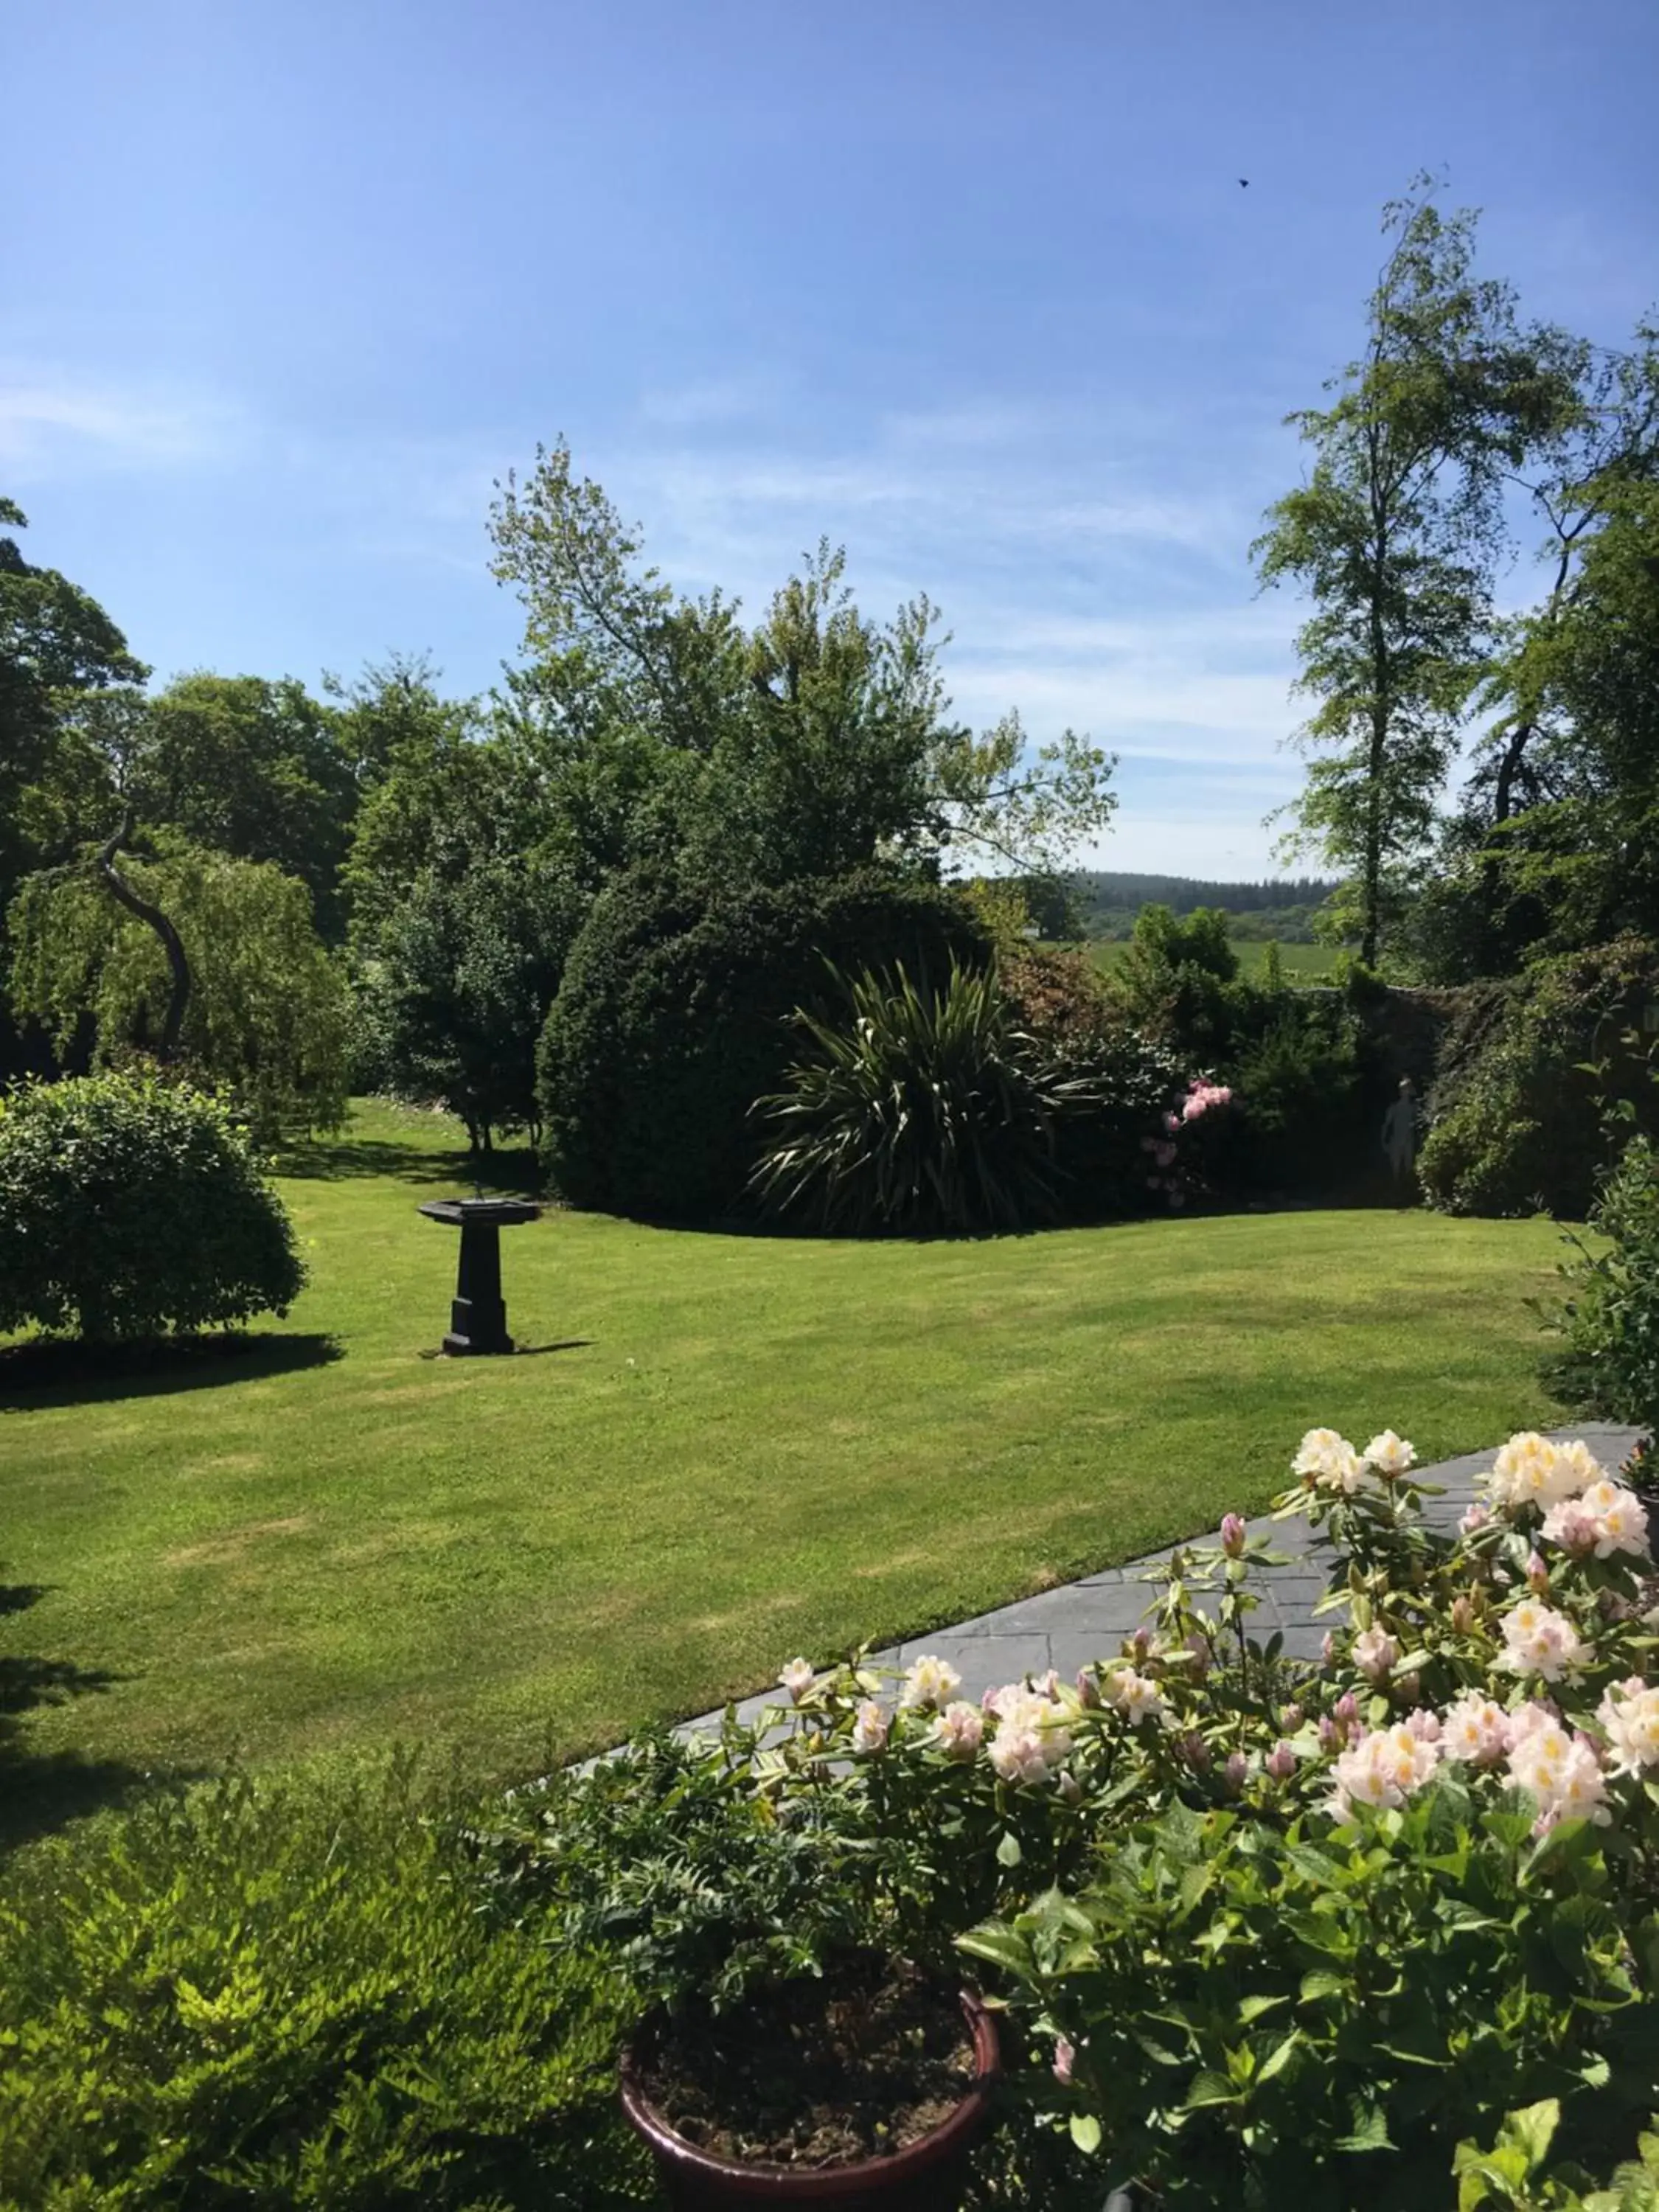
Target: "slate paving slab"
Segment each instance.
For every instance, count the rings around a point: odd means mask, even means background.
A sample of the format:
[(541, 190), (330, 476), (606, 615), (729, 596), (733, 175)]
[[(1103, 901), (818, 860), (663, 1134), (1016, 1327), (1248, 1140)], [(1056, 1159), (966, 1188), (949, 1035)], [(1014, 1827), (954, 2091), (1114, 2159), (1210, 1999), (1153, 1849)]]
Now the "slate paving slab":
[[(870, 1655), (875, 1666), (902, 1668), (924, 1652), (947, 1659), (963, 1675), (961, 1696), (977, 1701), (986, 1689), (1053, 1668), (1066, 1680), (1096, 1659), (1114, 1656), (1142, 1620), (1156, 1593), (1142, 1577), (1169, 1558), (1172, 1547)], [(1255, 1616), (1259, 1634), (1282, 1629), (1287, 1655), (1309, 1661), (1317, 1657), (1328, 1621), (1313, 1614), (1327, 1580), (1305, 1522), (1276, 1522), (1264, 1515), (1248, 1522), (1251, 1536), (1265, 1534), (1289, 1562), (1256, 1578), (1267, 1601)], [(1475, 1476), (1491, 1468), (1498, 1445), (1421, 1469), (1421, 1479), (1443, 1489), (1445, 1495), (1425, 1501), (1425, 1521), (1449, 1529), (1474, 1496)], [(1549, 1432), (1557, 1442), (1581, 1437), (1608, 1471), (1616, 1471), (1643, 1434), (1638, 1429), (1600, 1423), (1580, 1423)], [(751, 1722), (766, 1705), (781, 1703), (784, 1693), (772, 1688), (738, 1705), (738, 1717)], [(684, 1723), (682, 1733), (705, 1733), (718, 1728), (723, 1716), (718, 1711)], [(1196, 1531), (1187, 1541), (1214, 1541), (1215, 1531)], [(793, 1654), (780, 1652), (780, 1664)]]

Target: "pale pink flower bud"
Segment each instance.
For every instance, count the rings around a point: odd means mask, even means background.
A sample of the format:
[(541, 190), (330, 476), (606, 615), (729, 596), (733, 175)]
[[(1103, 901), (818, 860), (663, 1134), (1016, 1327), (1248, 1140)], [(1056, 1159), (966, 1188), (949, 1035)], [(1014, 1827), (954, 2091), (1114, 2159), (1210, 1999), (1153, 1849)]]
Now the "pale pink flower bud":
[(1458, 1527), (1460, 1533), (1466, 1538), (1471, 1536), (1487, 1525), (1492, 1518), (1491, 1509), (1483, 1503), (1477, 1501), (1470, 1505), (1459, 1518)]
[(1053, 2071), (1055, 2078), (1063, 2086), (1070, 2086), (1073, 2078), (1073, 2069), (1076, 2054), (1074, 2047), (1066, 2037), (1061, 2036), (1056, 2039), (1053, 2061)]
[(1185, 1648), (1191, 1653), (1195, 1662), (1194, 1671), (1196, 1680), (1203, 1680), (1208, 1673), (1213, 1656), (1208, 1640), (1199, 1632), (1194, 1631), (1187, 1637)]
[(1333, 1710), (1335, 1718), (1345, 1731), (1351, 1729), (1358, 1723), (1359, 1711), (1357, 1698), (1352, 1692), (1347, 1692), (1339, 1698)]
[(1102, 1703), (1098, 1676), (1093, 1669), (1085, 1668), (1078, 1672), (1075, 1685), (1080, 1702), (1085, 1709), (1093, 1710), (1098, 1709)]
[(1391, 1686), (1393, 1694), (1401, 1702), (1409, 1705), (1415, 1705), (1421, 1694), (1420, 1677), (1414, 1673), (1399, 1678)]
[(1154, 1639), (1152, 1632), (1143, 1625), (1136, 1629), (1130, 1639), (1130, 1647), (1136, 1660), (1143, 1662), (1152, 1650)]
[(1450, 1620), (1454, 1632), (1461, 1635), (1467, 1635), (1472, 1632), (1476, 1619), (1474, 1603), (1468, 1595), (1460, 1595), (1453, 1602), (1450, 1611)]
[(1353, 1639), (1350, 1655), (1355, 1667), (1374, 1682), (1381, 1682), (1386, 1678), (1400, 1657), (1400, 1648), (1395, 1639), (1380, 1626), (1374, 1625), (1360, 1632)]
[(1321, 1717), (1318, 1724), (1318, 1737), (1321, 1749), (1328, 1754), (1341, 1749), (1346, 1741), (1346, 1733), (1338, 1723), (1329, 1715)]
[(965, 1701), (957, 1700), (948, 1705), (935, 1721), (931, 1732), (932, 1741), (949, 1757), (960, 1759), (971, 1759), (978, 1751), (983, 1740), (984, 1719), (981, 1711)]
[(1265, 1762), (1267, 1773), (1275, 1780), (1285, 1780), (1295, 1772), (1296, 1757), (1290, 1743), (1280, 1738)]
[(1334, 1666), (1336, 1655), (1336, 1647), (1334, 1632), (1327, 1631), (1322, 1639), (1321, 1650), (1322, 1666), (1328, 1670)]
[(1060, 1774), (1058, 1784), (1059, 1793), (1064, 1802), (1069, 1805), (1074, 1806), (1081, 1802), (1084, 1794), (1080, 1784), (1073, 1774), (1067, 1770)]
[(1236, 1750), (1228, 1756), (1224, 1770), (1225, 1784), (1230, 1792), (1236, 1796), (1242, 1792), (1247, 1775), (1248, 1764), (1243, 1750)]
[(1209, 1747), (1201, 1735), (1194, 1732), (1188, 1734), (1182, 1740), (1182, 1752), (1188, 1764), (1195, 1772), (1202, 1773), (1207, 1771), (1211, 1764), (1211, 1755)]
[(1237, 1513), (1229, 1512), (1224, 1517), (1220, 1526), (1221, 1548), (1229, 1559), (1237, 1559), (1242, 1557), (1245, 1549), (1247, 1539), (1246, 1523)]
[(1549, 1570), (1542, 1556), (1534, 1549), (1528, 1556), (1526, 1569), (1526, 1577), (1528, 1588), (1534, 1596), (1542, 1597), (1548, 1595), (1550, 1585)]
[(1300, 1703), (1291, 1702), (1285, 1707), (1281, 1716), (1281, 1726), (1289, 1733), (1293, 1734), (1300, 1726), (1304, 1717), (1304, 1709)]

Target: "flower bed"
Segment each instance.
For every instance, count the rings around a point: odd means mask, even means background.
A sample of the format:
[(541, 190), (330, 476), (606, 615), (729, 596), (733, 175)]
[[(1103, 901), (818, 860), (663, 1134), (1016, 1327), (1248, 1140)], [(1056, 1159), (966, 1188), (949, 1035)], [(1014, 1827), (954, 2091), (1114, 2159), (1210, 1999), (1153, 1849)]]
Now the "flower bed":
[(1428, 1526), (1410, 1443), (1385, 1431), (1360, 1451), (1331, 1431), (1305, 1437), (1278, 1516), (1309, 1519), (1330, 1562), (1330, 1630), (1320, 1667), (1300, 1668), (1250, 1634), (1254, 1573), (1276, 1555), (1230, 1515), (1215, 1545), (1177, 1551), (1136, 1638), (1072, 1682), (1031, 1677), (965, 1702), (949, 1664), (925, 1656), (896, 1678), (854, 1661), (823, 1677), (798, 1659), (779, 1678), (788, 1700), (750, 1732), (728, 1721), (721, 1753), (781, 1835), (836, 1832), (842, 1852), (862, 1848), (866, 1905), (893, 1947), (927, 1957), (953, 1940), (1029, 2037), (1024, 2126), (1067, 2136), (1093, 2191), (1133, 2180), (1172, 2206), (1287, 2202), (1309, 2209), (1496, 2201), (1562, 2203), (1637, 2148), (1659, 2060), (1659, 1717), (1644, 1504), (1580, 1444), (1513, 1437), (1455, 1534)]

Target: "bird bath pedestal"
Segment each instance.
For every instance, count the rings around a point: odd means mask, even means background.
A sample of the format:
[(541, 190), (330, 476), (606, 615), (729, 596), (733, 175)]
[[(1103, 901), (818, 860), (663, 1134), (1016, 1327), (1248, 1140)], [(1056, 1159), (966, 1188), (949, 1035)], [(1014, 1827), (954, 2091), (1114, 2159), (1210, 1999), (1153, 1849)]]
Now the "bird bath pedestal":
[(442, 1340), (442, 1351), (452, 1355), (504, 1354), (515, 1349), (506, 1327), (506, 1310), (501, 1290), (500, 1228), (539, 1218), (540, 1206), (526, 1200), (475, 1198), (428, 1202), (417, 1208), (423, 1216), (460, 1227), (461, 1236), (456, 1293), (452, 1307), (451, 1328)]

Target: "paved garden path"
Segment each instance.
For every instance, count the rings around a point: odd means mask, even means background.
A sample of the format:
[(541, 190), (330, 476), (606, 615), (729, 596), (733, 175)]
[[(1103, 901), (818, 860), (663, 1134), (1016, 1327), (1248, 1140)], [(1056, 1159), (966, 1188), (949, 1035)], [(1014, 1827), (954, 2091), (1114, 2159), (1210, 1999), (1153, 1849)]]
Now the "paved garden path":
[[(1067, 1680), (1088, 1662), (1112, 1655), (1140, 1623), (1156, 1593), (1140, 1578), (1170, 1554), (1166, 1549), (871, 1655), (876, 1665), (902, 1668), (924, 1651), (946, 1658), (963, 1675), (962, 1696), (977, 1700), (986, 1688), (1054, 1668)], [(1312, 1608), (1326, 1586), (1325, 1571), (1309, 1548), (1310, 1533), (1305, 1522), (1261, 1517), (1249, 1523), (1251, 1534), (1267, 1534), (1288, 1563), (1261, 1575), (1255, 1583), (1264, 1601), (1253, 1619), (1253, 1632), (1263, 1638), (1282, 1628), (1288, 1656), (1316, 1658), (1328, 1621), (1314, 1622)], [(1443, 1488), (1444, 1495), (1425, 1501), (1425, 1520), (1449, 1529), (1474, 1496), (1474, 1476), (1492, 1465), (1497, 1446), (1421, 1469), (1423, 1479)], [(1640, 1430), (1582, 1422), (1552, 1432), (1558, 1440), (1582, 1437), (1609, 1472), (1614, 1472), (1638, 1440)], [(783, 1693), (775, 1688), (739, 1705), (739, 1717), (750, 1720), (764, 1704), (781, 1702)], [(688, 1733), (719, 1726), (716, 1712), (684, 1724)], [(1202, 1531), (1188, 1540), (1214, 1540), (1213, 1532)]]

